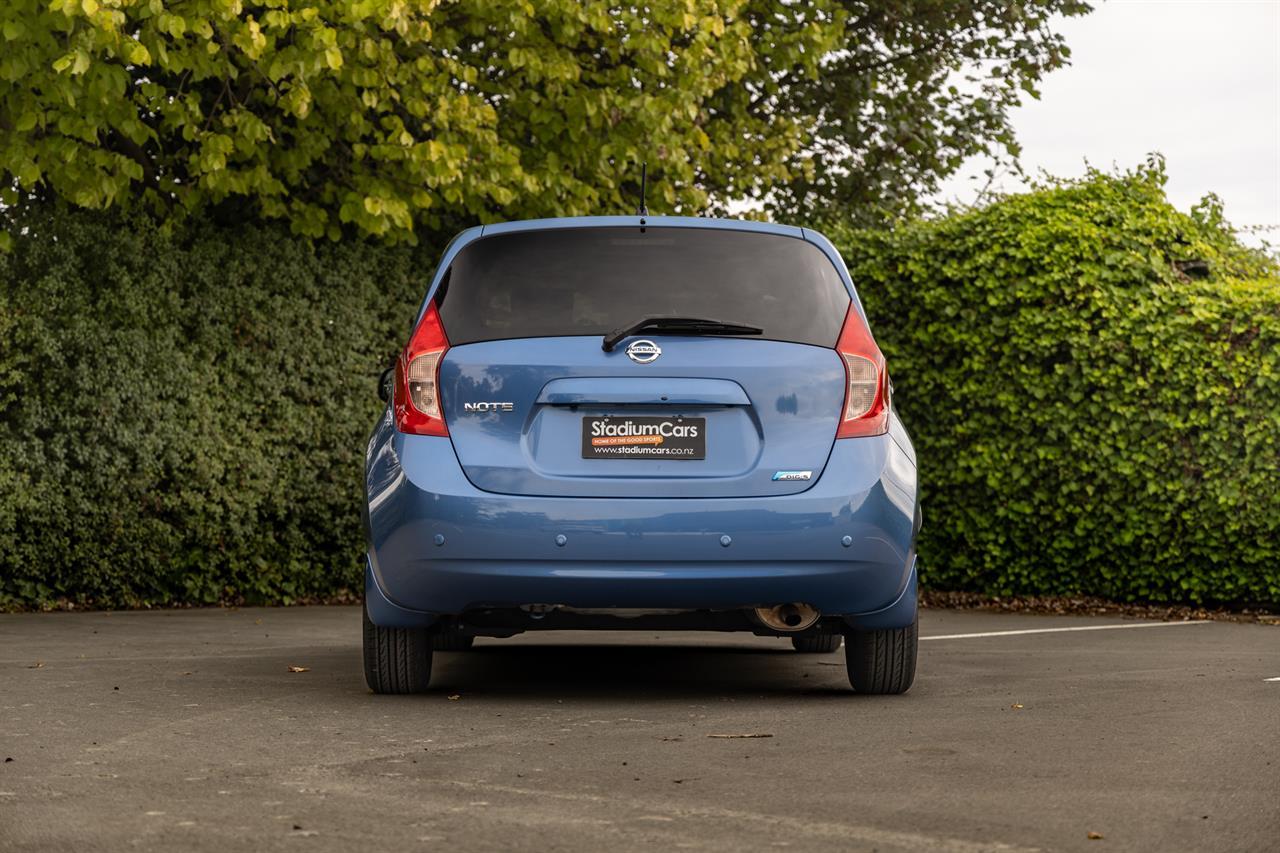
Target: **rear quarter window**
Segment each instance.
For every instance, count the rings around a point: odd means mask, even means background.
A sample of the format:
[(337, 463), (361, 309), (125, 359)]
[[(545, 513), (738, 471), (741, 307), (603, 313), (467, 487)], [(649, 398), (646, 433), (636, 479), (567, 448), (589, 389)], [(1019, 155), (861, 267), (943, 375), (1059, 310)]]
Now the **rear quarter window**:
[(833, 264), (819, 248), (799, 238), (755, 232), (697, 228), (609, 227), (515, 232), (484, 237), (463, 249), (455, 258), (436, 297), (445, 330), (452, 345), (512, 338), (605, 334), (647, 316), (664, 315), (712, 319), (760, 327), (766, 339), (832, 347), (835, 343), (851, 299)]

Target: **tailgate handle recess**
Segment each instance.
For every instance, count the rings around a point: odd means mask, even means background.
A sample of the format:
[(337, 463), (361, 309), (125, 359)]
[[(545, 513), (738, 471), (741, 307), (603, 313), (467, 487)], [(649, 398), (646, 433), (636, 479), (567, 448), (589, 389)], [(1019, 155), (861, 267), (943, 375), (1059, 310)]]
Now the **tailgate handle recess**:
[(689, 405), (750, 406), (750, 400), (745, 391), (737, 382), (721, 379), (645, 377), (615, 377), (568, 378), (552, 380), (543, 387), (535, 402), (543, 405), (564, 406), (605, 404), (612, 405)]

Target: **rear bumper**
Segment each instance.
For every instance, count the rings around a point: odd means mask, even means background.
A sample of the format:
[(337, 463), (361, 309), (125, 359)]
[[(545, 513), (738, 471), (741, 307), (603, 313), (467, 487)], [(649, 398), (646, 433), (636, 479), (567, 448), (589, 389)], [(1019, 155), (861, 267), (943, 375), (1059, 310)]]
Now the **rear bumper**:
[(367, 600), (374, 623), (391, 626), (429, 625), (438, 617), (483, 609), (543, 605), (600, 609), (729, 610), (802, 601), (860, 628), (903, 627), (915, 618), (916, 473), (914, 463), (890, 436), (837, 441), (822, 477), (806, 492), (774, 497), (681, 499), (671, 498), (612, 499), (516, 496), (480, 491), (465, 478), (448, 438), (401, 435), (384, 418), (370, 441), (366, 470), (368, 553)]

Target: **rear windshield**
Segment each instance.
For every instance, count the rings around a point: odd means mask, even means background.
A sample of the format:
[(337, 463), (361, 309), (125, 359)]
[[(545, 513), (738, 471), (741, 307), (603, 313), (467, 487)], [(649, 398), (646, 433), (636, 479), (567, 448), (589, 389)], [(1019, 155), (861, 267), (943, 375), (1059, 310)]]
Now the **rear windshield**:
[(518, 232), (485, 237), (462, 250), (454, 260), (437, 299), (446, 334), (453, 344), (512, 338), (604, 334), (649, 316), (662, 315), (718, 320), (763, 328), (762, 338), (833, 347), (851, 299), (831, 261), (816, 246), (797, 238), (751, 232), (699, 228), (609, 227)]

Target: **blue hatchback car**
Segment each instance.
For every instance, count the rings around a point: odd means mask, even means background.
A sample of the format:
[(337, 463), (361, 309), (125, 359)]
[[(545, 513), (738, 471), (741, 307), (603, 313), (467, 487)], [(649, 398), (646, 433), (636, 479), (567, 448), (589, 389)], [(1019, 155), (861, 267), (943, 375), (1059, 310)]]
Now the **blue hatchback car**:
[(680, 217), (620, 216), (524, 221), (473, 228), (458, 235), (446, 250), (384, 392), (389, 402), (368, 443), (365, 470), (368, 553), (363, 641), (366, 681), (376, 693), (419, 693), (429, 685), (433, 650), (465, 650), (477, 636), (504, 637), (535, 629), (700, 629), (789, 637), (798, 652), (832, 653), (845, 643), (848, 678), (857, 693), (902, 693), (913, 683), (917, 648), (915, 539), (921, 523), (914, 449), (892, 406), (890, 378), (847, 270), (831, 243), (813, 230), (752, 222)]

